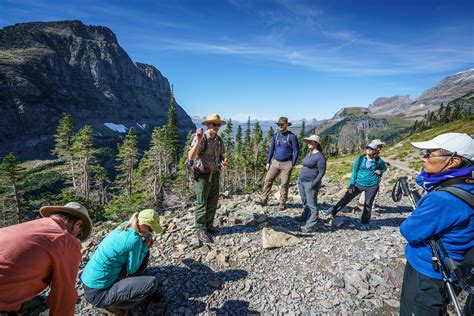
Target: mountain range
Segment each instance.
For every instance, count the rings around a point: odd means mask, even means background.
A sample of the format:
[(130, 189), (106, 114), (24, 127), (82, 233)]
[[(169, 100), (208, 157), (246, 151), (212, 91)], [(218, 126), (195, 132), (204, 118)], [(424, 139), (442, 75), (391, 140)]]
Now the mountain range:
[[(54, 132), (63, 113), (72, 114), (76, 130), (88, 123), (93, 127), (97, 147), (108, 147), (114, 150), (129, 128), (135, 128), (139, 137), (139, 143), (142, 150), (147, 148), (153, 127), (166, 124), (172, 91), (169, 81), (154, 66), (133, 61), (119, 44), (115, 34), (105, 26), (89, 26), (75, 20), (71, 21), (20, 23), (0, 29), (0, 156), (11, 150), (24, 159), (50, 158), (54, 142)], [(307, 134), (315, 132), (321, 136), (328, 135), (339, 148), (354, 146), (375, 137), (391, 140), (410, 127), (415, 119), (420, 119), (428, 110), (435, 111), (441, 104), (463, 99), (463, 107), (472, 107), (471, 97), (474, 90), (474, 68), (448, 76), (413, 100), (408, 96), (380, 97), (367, 107), (349, 107), (339, 110), (332, 118), (324, 120), (305, 118), (294, 120), (291, 130), (298, 135), (304, 120)], [(177, 122), (181, 140), (185, 140), (187, 132), (201, 126), (202, 117), (191, 117), (176, 103)], [(271, 125), (276, 130), (275, 123), (279, 115), (291, 117), (291, 113), (281, 113), (272, 120), (258, 121), (265, 135)], [(245, 132), (248, 122), (234, 121), (234, 135), (239, 124)], [(258, 120), (252, 119), (250, 125), (252, 129)]]

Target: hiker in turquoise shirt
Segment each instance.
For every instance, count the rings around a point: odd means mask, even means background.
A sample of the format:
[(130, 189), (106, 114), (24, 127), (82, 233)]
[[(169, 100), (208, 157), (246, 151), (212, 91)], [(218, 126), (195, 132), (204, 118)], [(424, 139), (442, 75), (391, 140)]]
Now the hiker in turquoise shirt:
[(370, 144), (366, 146), (366, 154), (359, 157), (354, 161), (353, 169), (349, 187), (343, 198), (333, 207), (322, 211), (323, 214), (335, 216), (341, 209), (362, 192), (365, 192), (364, 209), (361, 218), (362, 229), (368, 229), (371, 215), (372, 206), (379, 187), (380, 178), (387, 169), (387, 168), (384, 162), (380, 157), (376, 155), (378, 148), (376, 144)]
[(120, 225), (107, 235), (102, 241), (85, 267), (81, 277), (84, 290), (84, 296), (93, 306), (113, 310), (127, 310), (146, 298), (156, 292), (158, 284), (155, 276), (141, 276), (148, 264), (149, 250), (153, 244), (152, 232), (161, 233), (162, 229), (159, 222), (159, 215), (153, 209), (147, 209), (138, 213), (134, 213), (128, 222)]

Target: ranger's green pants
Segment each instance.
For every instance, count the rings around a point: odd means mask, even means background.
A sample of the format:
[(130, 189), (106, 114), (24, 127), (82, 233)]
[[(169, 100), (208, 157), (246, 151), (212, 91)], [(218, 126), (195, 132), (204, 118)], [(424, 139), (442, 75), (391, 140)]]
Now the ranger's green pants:
[(219, 172), (212, 175), (211, 183), (209, 180), (209, 174), (200, 174), (195, 177), (195, 190), (197, 199), (197, 203), (195, 213), (195, 226), (196, 230), (204, 231), (208, 228), (212, 227), (215, 215), (217, 209), (219, 194), (219, 182), (220, 174)]

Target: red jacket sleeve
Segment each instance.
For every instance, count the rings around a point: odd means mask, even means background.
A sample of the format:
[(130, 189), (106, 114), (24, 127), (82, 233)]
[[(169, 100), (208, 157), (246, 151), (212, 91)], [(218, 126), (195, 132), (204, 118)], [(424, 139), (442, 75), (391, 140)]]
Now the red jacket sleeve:
[(51, 252), (53, 257), (53, 266), (51, 288), (48, 299), (48, 305), (50, 309), (49, 315), (54, 316), (63, 316), (74, 315), (75, 305), (77, 301), (76, 280), (81, 259), (81, 243), (71, 235), (63, 235), (55, 240), (55, 249)]

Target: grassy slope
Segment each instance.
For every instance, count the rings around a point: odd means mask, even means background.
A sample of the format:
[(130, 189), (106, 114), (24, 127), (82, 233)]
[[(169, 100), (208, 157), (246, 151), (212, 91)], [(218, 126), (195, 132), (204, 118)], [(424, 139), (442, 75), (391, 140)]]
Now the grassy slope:
[(414, 169), (418, 170), (421, 166), (421, 162), (419, 156), (420, 151), (412, 146), (410, 142), (419, 141), (424, 141), (429, 140), (443, 133), (454, 132), (466, 133), (469, 135), (474, 135), (474, 122), (469, 120), (461, 120), (445, 124), (445, 125), (410, 135), (402, 140), (397, 144), (389, 148), (385, 151), (385, 155), (389, 158), (403, 162), (405, 162)]

